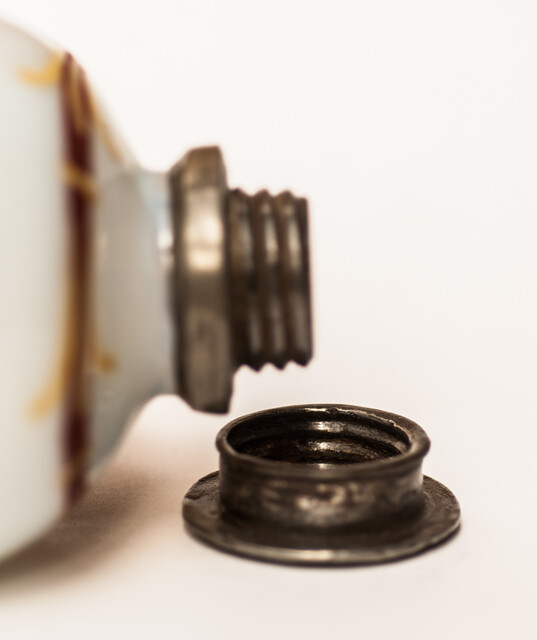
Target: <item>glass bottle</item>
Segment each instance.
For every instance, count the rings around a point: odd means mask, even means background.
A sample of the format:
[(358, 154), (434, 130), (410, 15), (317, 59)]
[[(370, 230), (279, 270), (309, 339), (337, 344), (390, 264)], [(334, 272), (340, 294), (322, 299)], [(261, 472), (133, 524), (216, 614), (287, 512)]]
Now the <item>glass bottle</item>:
[(0, 93), (2, 100), (0, 164), (2, 209), (0, 216), (0, 289), (3, 293), (0, 311), (0, 506), (3, 524), (0, 530), (0, 559), (39, 536), (70, 506), (99, 474), (133, 414), (149, 399), (160, 393), (178, 393), (196, 410), (226, 412), (235, 370), (243, 363), (258, 369), (269, 361), (281, 369), (290, 359), (305, 365), (311, 357), (311, 335), (306, 201), (286, 192), (274, 197), (263, 191), (252, 197), (227, 187), (222, 154), (216, 146), (192, 150), (166, 174), (152, 174), (142, 169), (109, 124), (81, 68), (70, 54), (56, 51), (12, 26), (0, 22)]

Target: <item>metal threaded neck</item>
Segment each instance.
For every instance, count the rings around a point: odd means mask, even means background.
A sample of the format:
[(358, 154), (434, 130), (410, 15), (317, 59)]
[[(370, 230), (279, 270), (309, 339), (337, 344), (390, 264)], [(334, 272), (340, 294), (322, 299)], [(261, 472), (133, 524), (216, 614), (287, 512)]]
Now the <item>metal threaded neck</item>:
[(218, 147), (205, 147), (192, 150), (169, 171), (173, 236), (172, 303), (175, 325), (175, 362), (178, 393), (195, 409), (213, 412), (227, 412), (236, 369), (245, 363), (258, 371), (266, 362), (282, 369), (290, 360), (305, 365), (311, 358), (312, 346), (307, 210), (307, 202), (286, 192), (274, 197), (263, 191), (253, 196), (228, 188), (222, 153)]
[(228, 234), (231, 317), (236, 365), (246, 364), (258, 371), (266, 362), (282, 369), (290, 360), (304, 365), (310, 360), (312, 351), (309, 272), (307, 201), (286, 191), (274, 197), (264, 190), (251, 196), (237, 189), (228, 192)]

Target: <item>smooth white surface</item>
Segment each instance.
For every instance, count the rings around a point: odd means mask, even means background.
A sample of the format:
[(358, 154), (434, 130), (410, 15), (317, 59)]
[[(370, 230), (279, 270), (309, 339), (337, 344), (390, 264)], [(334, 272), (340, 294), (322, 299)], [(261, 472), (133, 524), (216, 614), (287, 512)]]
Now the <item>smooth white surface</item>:
[(335, 2), (77, 1), (0, 0), (0, 14), (55, 39), (78, 55), (142, 162), (164, 169), (191, 145), (218, 142), (225, 150), (231, 183), (249, 190), (290, 188), (310, 198), (312, 215), (317, 355), (309, 369), (244, 371), (237, 377), (232, 416), (274, 405), (304, 402), (347, 402), (394, 411), (418, 421), (434, 442), (424, 470), (454, 490), (463, 505), (463, 530), (449, 545), (413, 560), (369, 569), (303, 570), (258, 564), (222, 555), (191, 540), (182, 529), (180, 498), (196, 479), (217, 467), (213, 438), (225, 419), (195, 414), (175, 399), (160, 399), (141, 417), (108, 474), (72, 517), (35, 548), (0, 568), (0, 637), (33, 638), (279, 638), (535, 638), (537, 575), (536, 425), (537, 238), (537, 87), (537, 6), (532, 2)]
[(169, 215), (167, 184), (164, 177), (133, 170), (117, 174), (103, 185), (95, 212), (96, 320), (101, 342), (112, 345), (117, 364), (112, 374), (95, 376), (93, 383), (91, 434), (91, 454), (92, 476), (98, 475), (124, 435), (126, 424), (148, 400), (162, 393), (169, 393), (173, 387), (172, 360), (172, 329), (166, 278), (169, 274), (161, 268), (159, 249), (157, 243), (159, 228), (158, 219)]
[[(69, 336), (72, 275), (66, 219), (66, 186), (62, 171), (74, 165), (64, 156), (59, 78), (46, 82), (29, 81), (25, 74), (49, 68), (60, 54), (0, 19), (0, 93), (3, 107), (0, 119), (0, 289), (3, 303), (0, 318), (0, 386), (3, 394), (0, 411), (0, 561), (42, 535), (65, 511), (66, 484), (84, 459), (79, 449), (66, 461), (63, 442), (65, 397), (64, 368), (73, 369)], [(88, 471), (95, 478), (115, 449), (129, 419), (150, 399), (171, 389), (171, 329), (166, 271), (162, 268), (157, 236), (167, 232), (162, 218), (169, 217), (168, 186), (164, 176), (142, 172), (115, 133), (105, 131), (106, 119), (99, 108), (88, 125), (96, 196), (91, 205), (91, 263), (94, 267), (88, 318), (84, 319), (92, 334), (93, 348), (83, 349), (84, 367), (91, 395), (87, 429)], [(77, 94), (70, 92), (71, 108), (74, 114)], [(98, 364), (104, 353), (109, 364), (106, 368)]]
[(58, 176), (62, 152), (61, 137), (60, 102), (56, 91), (48, 87), (34, 87), (22, 82), (19, 75), (21, 68), (43, 68), (51, 55), (43, 45), (0, 22), (0, 93), (2, 104), (0, 119), (0, 287), (2, 298), (0, 305), (0, 387), (2, 394), (0, 409), (0, 511), (2, 519), (0, 530), (0, 557), (37, 537), (62, 511), (63, 488), (61, 483), (62, 457), (60, 443), (61, 406), (54, 405), (43, 415), (34, 416), (31, 407), (51, 378), (62, 347), (62, 330), (67, 267), (67, 238), (64, 221), (64, 199)]

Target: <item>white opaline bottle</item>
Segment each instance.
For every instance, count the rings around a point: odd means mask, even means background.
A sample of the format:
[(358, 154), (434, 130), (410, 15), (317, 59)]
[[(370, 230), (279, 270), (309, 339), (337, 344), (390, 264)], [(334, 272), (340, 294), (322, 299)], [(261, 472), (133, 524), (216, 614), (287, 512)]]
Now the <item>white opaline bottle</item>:
[(226, 411), (234, 370), (243, 363), (258, 368), (268, 361), (281, 368), (290, 359), (306, 365), (311, 351), (306, 202), (287, 193), (273, 197), (264, 192), (252, 197), (227, 189), (221, 153), (216, 147), (194, 150), (166, 174), (150, 174), (141, 168), (107, 122), (82, 69), (70, 55), (52, 49), (10, 25), (0, 22), (0, 196), (2, 204), (0, 215), (0, 387), (2, 394), (0, 405), (0, 559), (41, 535), (75, 501), (107, 461), (130, 418), (147, 400), (161, 393), (176, 392), (197, 410)]

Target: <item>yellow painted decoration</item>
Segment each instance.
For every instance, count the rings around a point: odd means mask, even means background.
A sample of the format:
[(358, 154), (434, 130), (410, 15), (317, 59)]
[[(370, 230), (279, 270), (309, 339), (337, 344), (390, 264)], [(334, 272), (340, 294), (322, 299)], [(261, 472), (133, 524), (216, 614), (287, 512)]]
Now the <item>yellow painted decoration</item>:
[(101, 373), (111, 373), (117, 369), (117, 361), (116, 357), (112, 354), (106, 351), (99, 351), (93, 355), (93, 360), (96, 370)]
[(63, 165), (61, 173), (63, 179), (68, 186), (81, 192), (85, 196), (90, 199), (94, 199), (97, 194), (97, 188), (93, 176), (87, 172), (72, 164), (67, 163)]
[(18, 74), (21, 80), (29, 84), (45, 86), (57, 84), (59, 81), (63, 59), (63, 54), (54, 51), (44, 67), (40, 69), (30, 69), (24, 68), (19, 70)]
[(59, 405), (65, 394), (68, 380), (72, 369), (75, 352), (75, 329), (78, 311), (75, 307), (74, 300), (74, 293), (75, 279), (69, 269), (68, 280), (65, 288), (63, 320), (60, 337), (61, 346), (58, 357), (48, 381), (43, 390), (30, 402), (27, 413), (31, 419), (37, 420), (42, 418)]

